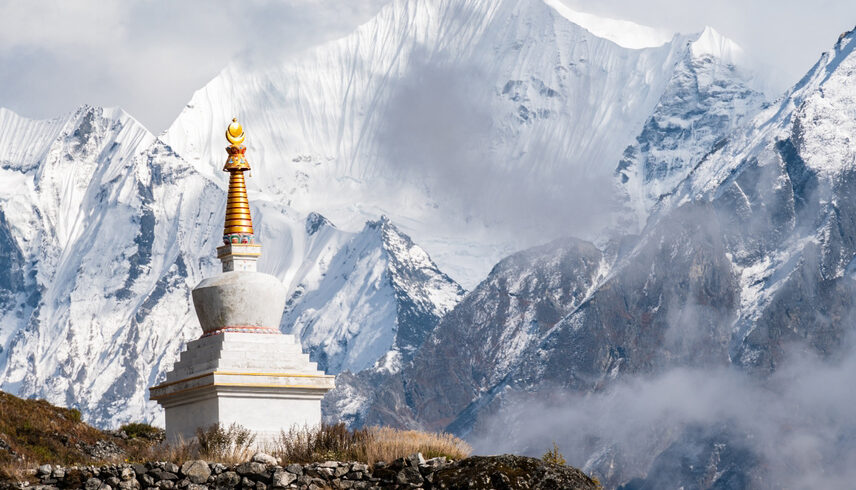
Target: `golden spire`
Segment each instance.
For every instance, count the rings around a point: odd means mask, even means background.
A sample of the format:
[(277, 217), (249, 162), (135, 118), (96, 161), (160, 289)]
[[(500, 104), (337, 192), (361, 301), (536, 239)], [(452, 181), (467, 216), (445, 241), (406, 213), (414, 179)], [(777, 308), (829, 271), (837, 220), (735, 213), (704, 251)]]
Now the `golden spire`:
[(242, 126), (237, 122), (237, 118), (233, 118), (232, 122), (226, 130), (226, 137), (230, 144), (226, 149), (229, 155), (223, 170), (230, 173), (230, 177), (223, 237), (225, 243), (254, 243), (254, 235), (244, 176), (245, 171), (250, 170), (250, 166), (244, 156), (246, 149), (242, 144), (245, 138)]

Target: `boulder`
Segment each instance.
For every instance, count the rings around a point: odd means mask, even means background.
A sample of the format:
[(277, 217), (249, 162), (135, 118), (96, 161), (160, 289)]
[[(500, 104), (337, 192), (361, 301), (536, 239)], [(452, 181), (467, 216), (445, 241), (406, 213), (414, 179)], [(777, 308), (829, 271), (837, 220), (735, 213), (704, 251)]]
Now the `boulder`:
[(249, 475), (256, 476), (256, 477), (265, 475), (267, 472), (267, 468), (265, 464), (260, 463), (251, 461), (243, 463), (237, 466), (236, 471), (238, 474), (244, 476)]
[(293, 482), (297, 480), (298, 476), (290, 471), (284, 470), (276, 470), (273, 475), (272, 486), (275, 488), (282, 488), (286, 487)]
[(192, 460), (186, 462), (181, 466), (180, 470), (182, 474), (195, 484), (205, 484), (211, 475), (211, 469), (208, 464), (208, 463), (202, 460)]
[(237, 473), (233, 471), (226, 471), (217, 476), (215, 482), (217, 487), (235, 487), (240, 483), (241, 479)]
[(408, 466), (399, 471), (396, 475), (396, 483), (403, 485), (421, 485), (423, 482), (423, 478), (421, 474), (417, 468), (410, 466)]
[(276, 458), (270, 455), (265, 453), (259, 452), (252, 457), (252, 461), (270, 466), (273, 466), (279, 464)]

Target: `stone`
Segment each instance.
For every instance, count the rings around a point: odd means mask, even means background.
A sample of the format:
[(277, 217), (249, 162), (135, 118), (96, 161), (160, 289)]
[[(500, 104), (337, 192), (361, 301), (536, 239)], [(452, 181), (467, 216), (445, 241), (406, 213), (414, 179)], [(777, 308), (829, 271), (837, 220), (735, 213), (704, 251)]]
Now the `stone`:
[(276, 470), (273, 475), (272, 486), (276, 488), (282, 488), (286, 487), (297, 479), (298, 477), (297, 475), (289, 471), (285, 470)]
[(217, 475), (221, 474), (222, 472), (226, 471), (227, 467), (227, 466), (221, 463), (214, 463), (211, 467), (214, 474)]
[(122, 467), (119, 471), (119, 478), (124, 481), (132, 480), (135, 478), (135, 474), (134, 470), (130, 467)]
[(262, 482), (256, 482), (255, 489), (256, 490), (267, 490), (267, 485)]
[(421, 453), (414, 453), (406, 458), (407, 464), (412, 467), (417, 467), (426, 463), (425, 459)]
[(208, 490), (208, 486), (191, 483), (187, 486), (187, 490)]
[(217, 487), (234, 487), (238, 485), (241, 481), (240, 477), (236, 472), (232, 471), (226, 471), (217, 476), (215, 482)]
[(151, 487), (155, 485), (155, 479), (152, 475), (146, 474), (145, 473), (138, 476), (138, 477), (142, 484), (148, 487)]
[(64, 469), (60, 467), (55, 467), (53, 470), (52, 474), (53, 478), (61, 479), (65, 477), (66, 473), (65, 469)]
[(180, 469), (178, 465), (173, 463), (166, 463), (163, 465), (163, 469), (168, 472), (176, 474), (179, 473)]
[(105, 483), (109, 485), (114, 488), (118, 487), (119, 484), (122, 480), (116, 476), (111, 476), (105, 480)]
[(192, 460), (184, 463), (180, 469), (181, 473), (189, 479), (193, 483), (198, 484), (202, 484), (206, 483), (211, 475), (211, 469), (207, 463), (207, 462), (200, 460)]
[(302, 465), (298, 464), (289, 464), (285, 469), (287, 471), (296, 475), (301, 475), (304, 473), (304, 469)]
[(147, 467), (143, 464), (137, 463), (135, 463), (130, 466), (138, 477), (141, 475), (145, 474), (147, 471)]
[(491, 476), (490, 480), (491, 486), (498, 490), (511, 490), (514, 488), (511, 484), (509, 477), (503, 473), (499, 472), (494, 472)]
[(175, 488), (175, 484), (174, 481), (170, 480), (161, 480), (156, 483), (156, 487), (166, 490), (170, 490)]
[(324, 468), (337, 468), (340, 464), (336, 461), (326, 461), (320, 464), (319, 463), (319, 467)]
[(404, 485), (414, 484), (415, 485), (421, 485), (424, 480), (417, 468), (412, 467), (408, 466), (399, 471), (396, 475), (396, 483)]
[(178, 480), (178, 476), (174, 473), (163, 470), (159, 468), (154, 468), (156, 469), (149, 470), (148, 474), (152, 476), (156, 481), (163, 480)]
[(42, 476), (47, 476), (51, 475), (53, 469), (51, 465), (49, 464), (45, 464), (40, 466), (39, 466), (37, 470), (37, 474), (41, 477)]
[(266, 465), (256, 462), (246, 462), (241, 464), (236, 467), (236, 472), (241, 475), (265, 475), (267, 471)]
[(139, 490), (141, 487), (140, 483), (135, 479), (131, 479), (129, 480), (124, 480), (119, 483), (118, 488), (122, 490)]
[(351, 467), (351, 471), (367, 473), (369, 469), (369, 465), (362, 463), (354, 463)]
[(243, 476), (241, 482), (241, 486), (244, 488), (250, 488), (254, 487), (254, 482), (248, 478), (249, 477)]
[(266, 453), (258, 452), (252, 457), (252, 461), (270, 466), (275, 466), (278, 462), (276, 458)]

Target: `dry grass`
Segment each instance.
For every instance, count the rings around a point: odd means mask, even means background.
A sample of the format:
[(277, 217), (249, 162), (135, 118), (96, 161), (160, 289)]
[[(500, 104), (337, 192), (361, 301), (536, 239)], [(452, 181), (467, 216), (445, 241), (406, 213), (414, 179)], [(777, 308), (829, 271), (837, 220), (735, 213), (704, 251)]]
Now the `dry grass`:
[(215, 424), (204, 429), (198, 429), (194, 438), (188, 441), (181, 439), (172, 443), (164, 443), (149, 448), (144, 452), (135, 456), (135, 461), (168, 461), (180, 464), (186, 461), (198, 459), (230, 465), (242, 463), (248, 461), (256, 451), (255, 437), (251, 431), (238, 424), (224, 426)]
[(8, 461), (0, 463), (0, 481), (28, 481), (32, 475), (32, 470), (29, 465), (21, 461)]
[(379, 461), (389, 461), (419, 452), (426, 458), (444, 456), (450, 459), (458, 460), (466, 458), (472, 451), (471, 446), (461, 439), (447, 433), (434, 433), (411, 430), (402, 430), (385, 427), (375, 427), (369, 429), (370, 436), (366, 444), (359, 446), (355, 459), (363, 462), (372, 463)]
[(355, 460), (352, 456), (356, 447), (363, 444), (368, 437), (368, 432), (364, 430), (350, 430), (342, 423), (333, 425), (323, 425), (319, 428), (293, 428), (287, 432), (283, 432), (266, 450), (276, 457), (283, 463), (308, 463), (327, 460)]
[(359, 430), (349, 430), (342, 423), (333, 425), (323, 425), (317, 429), (293, 429), (282, 434), (269, 450), (282, 463), (307, 463), (326, 460), (359, 461), (372, 464), (378, 461), (390, 461), (419, 452), (427, 458), (442, 456), (457, 460), (467, 457), (471, 451), (471, 447), (464, 441), (449, 434), (376, 427)]
[(256, 450), (255, 435), (249, 430), (236, 423), (226, 427), (216, 424), (204, 429), (197, 429), (195, 443), (198, 447), (198, 456), (202, 459), (230, 464), (240, 463), (249, 460)]

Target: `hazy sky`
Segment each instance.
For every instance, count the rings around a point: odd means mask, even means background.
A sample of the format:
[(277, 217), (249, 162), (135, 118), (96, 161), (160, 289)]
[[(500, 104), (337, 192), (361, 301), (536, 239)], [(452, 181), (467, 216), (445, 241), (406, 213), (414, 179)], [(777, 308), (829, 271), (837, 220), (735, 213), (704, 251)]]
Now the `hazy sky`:
[[(84, 103), (122, 107), (155, 132), (165, 130), (191, 96), (234, 57), (243, 54), (261, 57), (292, 53), (322, 41), (342, 36), (370, 18), (387, 0), (303, 0), (222, 2), (206, 0), (178, 1), (155, 0), (27, 1), (0, 0), (4, 23), (0, 38), (0, 104), (28, 117), (45, 118), (67, 112)], [(708, 24), (742, 45), (748, 54), (765, 61), (775, 73), (782, 87), (794, 83), (835, 40), (840, 33), (856, 25), (856, 0), (843, 0), (562, 0), (574, 9), (624, 19), (678, 32), (696, 32)]]

